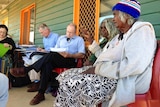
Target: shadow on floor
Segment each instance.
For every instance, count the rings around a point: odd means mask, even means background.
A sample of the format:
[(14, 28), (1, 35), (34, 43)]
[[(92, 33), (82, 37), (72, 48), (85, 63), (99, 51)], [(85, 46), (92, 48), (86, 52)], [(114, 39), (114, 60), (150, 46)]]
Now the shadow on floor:
[[(29, 104), (30, 100), (38, 93), (36, 92), (27, 92), (27, 86), (23, 86), (25, 87), (12, 87), (9, 91), (9, 99), (7, 105), (7, 107), (34, 107), (32, 106), (30, 105)], [(54, 97), (49, 93), (50, 94), (45, 94), (45, 100), (40, 103), (40, 104), (35, 105), (33, 106), (35, 107), (53, 107), (53, 103), (55, 99), (55, 97)]]

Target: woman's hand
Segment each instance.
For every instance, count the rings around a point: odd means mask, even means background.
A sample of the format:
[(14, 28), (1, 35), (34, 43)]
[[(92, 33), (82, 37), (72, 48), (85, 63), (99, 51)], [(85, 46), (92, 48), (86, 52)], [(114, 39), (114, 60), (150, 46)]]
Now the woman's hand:
[(82, 64), (85, 66), (93, 65), (93, 63), (88, 60), (87, 60)]
[(85, 71), (81, 73), (83, 74), (95, 74), (95, 67), (92, 67), (88, 69)]
[(89, 31), (86, 29), (88, 28), (82, 27), (81, 26), (81, 30), (83, 37), (87, 38), (85, 39), (91, 38)]
[(9, 48), (11, 50), (12, 49), (12, 45), (8, 44), (9, 43), (4, 43), (4, 47), (7, 48)]
[(91, 44), (92, 44), (93, 40), (88, 30), (86, 29), (88, 28), (82, 27), (81, 28), (82, 35), (85, 39), (86, 38), (87, 41)]

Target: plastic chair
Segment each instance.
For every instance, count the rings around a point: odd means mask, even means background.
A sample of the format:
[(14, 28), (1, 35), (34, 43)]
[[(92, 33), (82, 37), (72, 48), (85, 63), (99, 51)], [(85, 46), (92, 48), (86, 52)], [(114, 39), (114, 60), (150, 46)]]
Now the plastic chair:
[[(137, 93), (135, 100), (135, 102), (128, 105), (126, 106), (129, 107), (160, 107), (160, 48), (158, 47), (156, 52), (153, 64), (152, 71), (152, 78), (150, 88), (148, 92), (144, 94), (138, 95)], [(143, 105), (143, 104), (147, 104), (148, 105)]]

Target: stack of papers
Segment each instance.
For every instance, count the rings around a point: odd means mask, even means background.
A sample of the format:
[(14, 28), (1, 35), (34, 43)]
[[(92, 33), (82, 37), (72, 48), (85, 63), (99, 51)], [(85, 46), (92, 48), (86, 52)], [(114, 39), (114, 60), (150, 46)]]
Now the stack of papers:
[(66, 52), (68, 50), (65, 48), (51, 48), (49, 49), (53, 52)]
[(6, 54), (9, 49), (9, 48), (4, 47), (4, 45), (2, 44), (0, 44), (0, 57), (2, 57)]
[(25, 62), (24, 65), (27, 66), (32, 64), (32, 60), (30, 59), (26, 56), (22, 56), (23, 61)]
[(37, 49), (38, 48), (34, 45), (19, 45), (19, 46), (21, 49), (21, 51), (30, 52), (35, 52)]
[(36, 47), (36, 45), (19, 45), (19, 47), (27, 48)]

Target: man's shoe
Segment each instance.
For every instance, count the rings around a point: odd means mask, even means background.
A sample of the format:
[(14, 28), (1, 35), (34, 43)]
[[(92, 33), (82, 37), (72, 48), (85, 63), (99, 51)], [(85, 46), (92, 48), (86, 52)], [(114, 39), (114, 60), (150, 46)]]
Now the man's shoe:
[(11, 75), (13, 75), (15, 77), (22, 77), (26, 76), (27, 73), (24, 71), (24, 68), (11, 68), (10, 71)]
[(42, 101), (45, 100), (44, 94), (40, 93), (39, 93), (31, 100), (30, 105), (34, 105), (38, 104)]
[(32, 82), (31, 84), (27, 85), (27, 88), (30, 88), (36, 83)]
[(57, 95), (58, 90), (55, 90), (51, 93), (53, 97), (56, 97)]
[(26, 91), (28, 92), (34, 92), (38, 91), (40, 83), (41, 82), (36, 82), (38, 83), (33, 83), (31, 87)]

